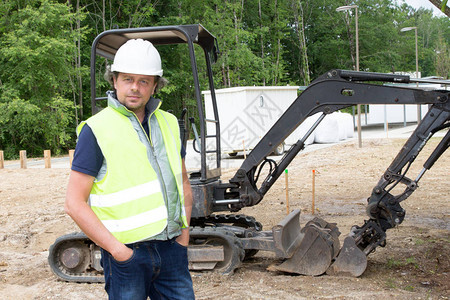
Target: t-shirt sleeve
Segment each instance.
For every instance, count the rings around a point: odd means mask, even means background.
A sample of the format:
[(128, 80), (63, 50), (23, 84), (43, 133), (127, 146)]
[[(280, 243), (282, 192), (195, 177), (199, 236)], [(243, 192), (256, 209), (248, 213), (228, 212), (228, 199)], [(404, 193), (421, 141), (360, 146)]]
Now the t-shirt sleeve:
[(85, 124), (80, 132), (75, 150), (71, 169), (91, 176), (96, 177), (103, 163), (104, 157), (91, 128), (86, 124)]
[(181, 151), (180, 155), (181, 153), (181, 158), (184, 159), (186, 155), (186, 151), (184, 145), (181, 145), (181, 149), (180, 153)]

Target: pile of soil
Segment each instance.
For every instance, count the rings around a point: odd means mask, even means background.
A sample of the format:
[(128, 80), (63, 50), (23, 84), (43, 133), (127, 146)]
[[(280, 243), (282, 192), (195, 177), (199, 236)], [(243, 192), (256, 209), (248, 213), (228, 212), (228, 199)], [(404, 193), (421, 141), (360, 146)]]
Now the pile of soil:
[[(371, 254), (368, 259), (368, 266), (364, 274), (358, 278), (340, 277), (324, 275), (315, 277), (294, 275), (266, 270), (269, 266), (281, 263), (272, 253), (261, 251), (247, 261), (232, 275), (225, 276), (217, 273), (201, 272), (191, 272), (197, 299), (320, 299), (330, 298), (351, 299), (373, 298), (388, 299), (448, 299), (450, 292), (450, 228), (449, 177), (450, 157), (447, 152), (421, 180), (418, 188), (402, 205), (406, 210), (406, 218), (400, 226), (387, 232), (387, 245)], [(69, 169), (1, 169), (0, 177), (0, 299), (107, 299), (102, 284), (83, 284), (62, 282), (53, 275), (47, 263), (48, 249), (58, 236), (80, 230), (64, 212), (63, 206)], [(341, 233), (341, 242), (353, 225), (362, 225), (366, 217), (365, 206), (372, 189), (406, 140), (385, 139), (364, 141), (362, 149), (354, 142), (343, 143), (323, 149), (298, 155), (289, 167), (289, 210), (301, 209), (301, 225), (316, 216), (337, 224)], [(281, 177), (259, 205), (243, 209), (240, 213), (254, 216), (263, 225), (264, 230), (269, 230), (286, 216), (286, 203), (285, 177)], [(432, 139), (409, 171), (409, 177), (414, 179), (438, 140)], [(315, 211), (313, 216), (311, 209), (312, 189), (312, 170), (315, 170)], [(222, 171), (224, 180), (233, 176), (236, 169), (228, 169)]]

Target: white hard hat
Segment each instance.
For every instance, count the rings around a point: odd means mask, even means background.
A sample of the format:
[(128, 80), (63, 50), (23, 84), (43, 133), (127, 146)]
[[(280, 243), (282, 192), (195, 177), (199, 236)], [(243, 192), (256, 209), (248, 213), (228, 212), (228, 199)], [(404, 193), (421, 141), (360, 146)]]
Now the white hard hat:
[(163, 71), (161, 65), (161, 59), (158, 52), (151, 42), (141, 39), (130, 39), (118, 49), (114, 58), (114, 62), (111, 66), (111, 71), (135, 74), (146, 75), (163, 76)]

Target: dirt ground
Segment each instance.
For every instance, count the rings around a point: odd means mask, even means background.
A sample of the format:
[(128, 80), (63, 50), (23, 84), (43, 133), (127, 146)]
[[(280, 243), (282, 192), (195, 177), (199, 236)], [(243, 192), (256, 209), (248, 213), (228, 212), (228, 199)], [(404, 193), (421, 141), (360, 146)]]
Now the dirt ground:
[[(259, 252), (252, 260), (247, 261), (232, 275), (226, 276), (216, 273), (192, 272), (194, 287), (197, 299), (401, 299), (448, 299), (450, 295), (450, 205), (449, 201), (450, 189), (449, 181), (450, 155), (445, 153), (432, 169), (426, 173), (419, 183), (419, 189), (402, 205), (407, 211), (405, 221), (398, 227), (387, 232), (387, 246), (369, 255), (366, 272), (358, 278), (338, 277), (325, 275), (314, 277), (293, 275), (268, 271), (268, 266), (280, 263), (270, 252)], [(1, 169), (0, 174), (0, 299), (107, 299), (102, 284), (82, 284), (61, 282), (53, 275), (47, 263), (48, 249), (58, 236), (77, 231), (77, 227), (64, 212), (63, 205), (69, 169)], [(316, 170), (315, 185), (315, 215), (337, 224), (341, 232), (341, 242), (352, 225), (363, 225), (366, 200), (375, 184), (402, 146), (404, 140), (382, 139), (364, 141), (361, 149), (353, 141), (312, 152), (299, 154), (289, 167), (289, 209), (302, 209), (301, 226), (313, 217), (311, 210), (312, 188), (312, 169)], [(265, 230), (269, 230), (286, 216), (286, 205), (285, 176), (282, 176), (259, 205), (245, 209), (241, 212), (253, 216), (263, 224)], [(408, 173), (411, 179), (416, 177), (431, 149), (427, 146)], [(235, 170), (223, 170), (223, 178), (231, 177)], [(436, 145), (436, 140), (431, 140), (430, 145)]]

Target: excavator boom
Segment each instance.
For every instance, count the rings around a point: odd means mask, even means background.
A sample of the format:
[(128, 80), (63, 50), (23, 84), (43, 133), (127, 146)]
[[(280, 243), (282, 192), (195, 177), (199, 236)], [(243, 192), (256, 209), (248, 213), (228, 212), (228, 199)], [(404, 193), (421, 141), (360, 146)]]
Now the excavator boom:
[[(413, 139), (409, 144), (416, 143), (420, 136), (429, 132), (446, 122), (448, 115), (448, 91), (428, 91), (417, 89), (368, 83), (364, 81), (374, 81), (408, 83), (409, 76), (402, 75), (335, 70), (331, 70), (312, 82), (291, 105), (248, 155), (230, 182), (237, 185), (242, 202), (232, 204), (233, 208), (237, 210), (245, 206), (251, 206), (257, 204), (299, 152), (304, 149), (305, 141), (311, 132), (316, 128), (326, 115), (350, 106), (360, 104), (414, 104), (418, 105), (425, 104), (433, 105), (428, 114), (424, 119), (420, 128), (412, 135)], [(258, 188), (253, 179), (258, 167), (265, 162), (275, 147), (281, 143), (302, 123), (309, 117), (317, 113), (321, 113), (321, 115), (304, 137), (300, 139), (290, 148)], [(397, 160), (403, 158), (405, 153), (401, 153)]]

